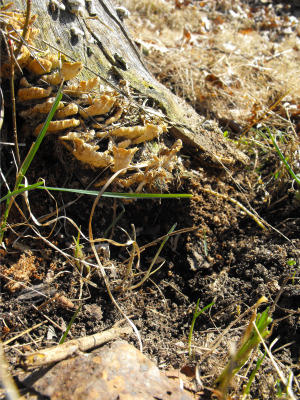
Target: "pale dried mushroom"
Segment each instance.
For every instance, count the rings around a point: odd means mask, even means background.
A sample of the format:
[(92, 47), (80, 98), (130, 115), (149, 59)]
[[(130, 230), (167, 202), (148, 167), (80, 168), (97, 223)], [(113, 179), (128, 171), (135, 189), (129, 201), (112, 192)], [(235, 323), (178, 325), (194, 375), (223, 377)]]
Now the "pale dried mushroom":
[(61, 72), (61, 77), (66, 81), (74, 78), (80, 73), (83, 68), (83, 64), (80, 62), (68, 63), (70, 62), (66, 62), (62, 64), (60, 74)]
[(19, 84), (25, 88), (33, 87), (31, 86), (33, 85), (29, 83), (25, 77), (22, 77), (19, 83), (21, 83)]
[(127, 139), (123, 141), (118, 143), (118, 148), (125, 148), (125, 149), (129, 147), (131, 143), (131, 140), (129, 139)]
[(42, 75), (41, 78), (43, 80), (51, 85), (57, 86), (58, 85), (61, 83), (61, 77), (59, 72), (55, 72), (55, 73), (48, 75)]
[(113, 116), (108, 119), (105, 123), (106, 127), (107, 126), (118, 121), (121, 117), (123, 112), (123, 107), (119, 107), (119, 108)]
[(71, 85), (67, 86), (64, 90), (64, 94), (65, 93), (71, 96), (79, 96), (84, 93), (88, 93), (94, 89), (100, 82), (100, 78), (96, 77), (92, 78), (87, 81), (81, 81), (79, 84), (75, 85)]
[(178, 139), (169, 150), (168, 154), (164, 155), (161, 157), (162, 161), (161, 162), (161, 166), (170, 172), (171, 172), (174, 167), (174, 163), (173, 161), (178, 152), (180, 151), (182, 147), (182, 143), (181, 139)]
[(30, 27), (30, 29), (28, 31), (27, 37), (27, 41), (32, 44), (35, 38), (39, 35), (40, 31), (40, 29), (34, 27)]
[(41, 58), (37, 58), (32, 60), (27, 64), (26, 69), (30, 72), (36, 75), (41, 75), (43, 74), (51, 71), (52, 65), (51, 61)]
[[(79, 132), (81, 131), (73, 132), (75, 131), (68, 132), (68, 134), (60, 137), (61, 140), (73, 141), (76, 139), (80, 139), (85, 140), (85, 143), (94, 139), (95, 131), (91, 130), (87, 131), (89, 132)], [(73, 152), (73, 148), (71, 151)]]
[[(111, 132), (111, 135), (115, 137), (120, 137), (124, 139), (130, 139), (132, 144), (138, 144), (147, 141), (149, 141), (157, 137), (164, 132), (166, 132), (167, 126), (166, 124), (161, 125), (147, 124), (144, 126), (140, 126), (140, 125), (132, 127), (124, 127), (118, 128)], [(98, 137), (98, 134), (95, 135)]]
[(101, 115), (108, 113), (112, 108), (116, 100), (116, 98), (105, 95), (101, 95), (103, 96), (100, 96), (100, 99), (96, 99), (94, 103), (90, 106), (86, 108), (83, 111), (82, 108), (79, 112), (82, 117), (86, 119), (92, 116)]
[[(33, 117), (37, 114), (48, 114), (50, 111), (55, 101), (54, 97), (47, 99), (44, 103), (38, 104), (31, 108), (27, 110), (20, 112), (20, 116), (24, 118), (29, 118)], [(57, 110), (64, 108), (64, 104), (60, 101), (57, 106)]]
[(50, 61), (52, 64), (52, 69), (59, 67), (60, 63), (60, 60), (58, 56), (59, 55), (49, 54), (45, 56), (45, 59)]
[[(137, 147), (126, 150), (127, 149), (121, 148), (113, 147), (114, 163), (114, 165), (115, 166), (111, 167), (112, 172), (116, 172), (122, 169), (129, 167), (130, 164), (134, 155), (138, 150), (138, 148)], [(127, 171), (123, 171), (122, 174), (123, 174)]]
[[(74, 118), (71, 119), (59, 121), (51, 121), (47, 129), (47, 133), (54, 133), (67, 129), (76, 127), (80, 125), (80, 121)], [(43, 126), (43, 123), (40, 123), (35, 129), (33, 133), (36, 137), (38, 135)]]
[(104, 152), (97, 152), (100, 146), (89, 145), (91, 144), (86, 143), (81, 139), (74, 139), (74, 144), (75, 150), (74, 148), (73, 154), (78, 160), (91, 166), (97, 168), (102, 168), (106, 167), (113, 162), (113, 158), (108, 154), (108, 151)]
[(31, 56), (29, 49), (25, 46), (22, 46), (21, 49), (20, 53), (17, 59), (18, 65), (22, 68), (26, 66)]
[(56, 117), (60, 119), (68, 117), (72, 115), (76, 115), (78, 112), (78, 105), (74, 103), (70, 103), (65, 107), (56, 112)]
[(37, 87), (31, 87), (29, 88), (23, 88), (18, 90), (18, 100), (20, 101), (24, 101), (40, 99), (47, 97), (51, 94), (52, 90), (52, 87), (45, 89)]

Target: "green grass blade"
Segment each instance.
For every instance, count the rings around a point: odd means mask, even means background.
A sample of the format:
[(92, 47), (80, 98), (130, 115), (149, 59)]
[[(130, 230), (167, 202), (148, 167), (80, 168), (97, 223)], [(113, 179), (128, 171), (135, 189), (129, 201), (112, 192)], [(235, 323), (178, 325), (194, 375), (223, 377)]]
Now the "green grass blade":
[(215, 303), (216, 302), (213, 302), (211, 303), (206, 306), (197, 314), (196, 313), (196, 318), (197, 318), (205, 311), (209, 308), (213, 306)]
[(5, 210), (3, 214), (3, 217), (0, 229), (0, 243), (2, 243), (3, 238), (6, 226), (7, 219), (9, 212), (9, 199), (7, 199), (6, 202), (7, 203), (6, 206)]
[(12, 192), (10, 192), (5, 196), (0, 199), (0, 203), (8, 199), (24, 192), (32, 190), (38, 188), (44, 184), (43, 180), (34, 184), (26, 186), (24, 185), (19, 185), (21, 186), (20, 189), (16, 190), (15, 190)]
[(62, 84), (58, 91), (54, 102), (45, 122), (34, 144), (31, 148), (24, 161), (20, 169), (17, 180), (16, 184), (16, 188), (20, 184), (28, 169), (38, 149), (39, 148), (48, 128), (51, 121), (53, 117), (59, 103), (62, 97), (62, 93), (61, 92), (62, 88)]
[(276, 142), (276, 141), (269, 128), (267, 126), (267, 130), (274, 146), (283, 163), (288, 171), (292, 177), (297, 183), (300, 187), (300, 181), (299, 177), (295, 174), (290, 166), (283, 155)]
[(189, 333), (188, 342), (189, 359), (191, 360), (192, 358), (192, 350), (191, 348), (192, 338), (194, 327), (196, 320), (202, 313), (215, 304), (215, 302), (213, 302), (209, 304), (202, 309), (197, 313), (199, 305), (200, 299), (200, 297), (197, 302), (191, 325)]
[[(122, 193), (108, 192), (104, 192), (102, 197), (119, 198), (128, 199), (135, 198), (133, 199), (154, 198), (191, 198), (193, 194), (162, 194), (140, 193)], [(97, 196), (99, 193), (99, 191), (84, 190), (76, 189), (60, 188), (44, 186), (43, 187), (39, 187), (39, 189), (45, 189), (51, 191), (67, 192), (77, 194)], [(24, 185), (20, 185), (21, 187)]]
[(249, 379), (247, 384), (243, 392), (243, 394), (244, 396), (248, 394), (249, 394), (252, 383), (256, 374), (266, 355), (266, 352), (265, 352), (262, 358), (258, 358), (255, 368), (252, 372)]
[(59, 345), (64, 343), (65, 340), (68, 334), (70, 329), (76, 318), (78, 314), (81, 309), (81, 306), (83, 305), (80, 304), (73, 316), (69, 324), (60, 341), (59, 340)]

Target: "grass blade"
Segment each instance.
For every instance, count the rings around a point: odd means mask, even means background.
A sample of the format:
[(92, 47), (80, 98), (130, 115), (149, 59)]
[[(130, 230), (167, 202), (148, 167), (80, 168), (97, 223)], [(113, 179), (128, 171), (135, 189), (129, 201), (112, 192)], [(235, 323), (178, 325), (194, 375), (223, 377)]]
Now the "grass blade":
[(300, 181), (299, 177), (295, 174), (290, 166), (283, 155), (276, 142), (276, 141), (269, 128), (268, 127), (266, 128), (268, 132), (274, 146), (283, 163), (288, 171), (292, 177), (297, 183), (300, 187)]
[(263, 358), (258, 358), (256, 365), (253, 371), (252, 372), (247, 384), (245, 388), (244, 389), (243, 394), (243, 398), (250, 393), (250, 388), (257, 372), (264, 359), (266, 355), (266, 351), (262, 357)]
[(62, 92), (61, 94), (62, 87), (62, 83), (58, 91), (54, 102), (45, 122), (35, 142), (31, 148), (24, 161), (20, 169), (17, 180), (16, 184), (16, 188), (19, 188), (18, 187), (26, 173), (38, 149), (39, 148), (48, 128), (51, 121), (53, 117), (59, 103), (62, 97)]
[(189, 359), (192, 360), (192, 347), (191, 349), (192, 338), (194, 327), (196, 320), (202, 313), (215, 304), (215, 302), (213, 302), (209, 304), (202, 309), (197, 313), (199, 305), (200, 299), (200, 297), (197, 302), (191, 325), (189, 333), (188, 342)]
[[(132, 198), (136, 199), (151, 198), (191, 198), (193, 194), (168, 194), (136, 193), (122, 193), (108, 192), (104, 192), (101, 197), (120, 198), (128, 199)], [(88, 195), (97, 196), (99, 193), (99, 191), (86, 190), (76, 189), (60, 188), (44, 186), (42, 187), (37, 187), (40, 189), (45, 189), (51, 191), (67, 192), (71, 193)], [(24, 185), (20, 185), (21, 187)]]
[(19, 185), (21, 186), (20, 189), (15, 190), (12, 192), (10, 192), (5, 196), (0, 199), (0, 203), (8, 199), (24, 192), (32, 190), (38, 188), (44, 184), (43, 180), (34, 184), (27, 186), (23, 185)]
[(68, 326), (61, 339), (59, 342), (59, 344), (63, 344), (68, 334), (70, 329), (76, 318), (81, 309), (81, 306), (83, 305), (80, 304), (76, 311), (71, 319), (70, 324), (69, 322)]

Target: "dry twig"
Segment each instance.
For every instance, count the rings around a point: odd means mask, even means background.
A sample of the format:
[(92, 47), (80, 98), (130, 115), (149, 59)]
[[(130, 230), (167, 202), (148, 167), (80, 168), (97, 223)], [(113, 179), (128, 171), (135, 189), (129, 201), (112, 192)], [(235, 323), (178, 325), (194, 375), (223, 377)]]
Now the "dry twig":
[(123, 335), (127, 335), (131, 333), (131, 328), (128, 326), (121, 328), (112, 328), (106, 331), (98, 333), (94, 335), (84, 337), (79, 339), (71, 340), (63, 344), (33, 353), (21, 356), (20, 361), (21, 366), (26, 370), (43, 366), (54, 362), (58, 362), (70, 357), (77, 355), (81, 352), (85, 352)]

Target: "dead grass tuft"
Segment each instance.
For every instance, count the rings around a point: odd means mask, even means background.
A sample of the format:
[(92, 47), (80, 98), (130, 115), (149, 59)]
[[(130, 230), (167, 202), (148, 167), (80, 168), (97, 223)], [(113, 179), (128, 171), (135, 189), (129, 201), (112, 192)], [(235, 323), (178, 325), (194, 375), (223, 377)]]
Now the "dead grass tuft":
[[(260, 21), (264, 17), (271, 23), (275, 17), (271, 11), (266, 16), (261, 8), (256, 11), (244, 4), (242, 9), (238, 2), (231, 2), (228, 8), (226, 0), (223, 5), (216, 7), (215, 2), (207, 2), (203, 7), (195, 5), (178, 9), (171, 7), (171, 3), (163, 3), (170, 5), (168, 10), (162, 8), (151, 15), (146, 15), (147, 21), (142, 24), (139, 16), (134, 14), (128, 23), (132, 34), (140, 44), (156, 77), (174, 92), (192, 104), (200, 114), (221, 119), (231, 120), (243, 127), (247, 125), (254, 114), (259, 115), (265, 111), (291, 88), (291, 101), (299, 105), (300, 91), (298, 80), (298, 73), (300, 58), (300, 44), (297, 19), (290, 17), (276, 17), (276, 26), (267, 30)], [(140, 6), (133, 1), (130, 8), (131, 12), (140, 11)]]

